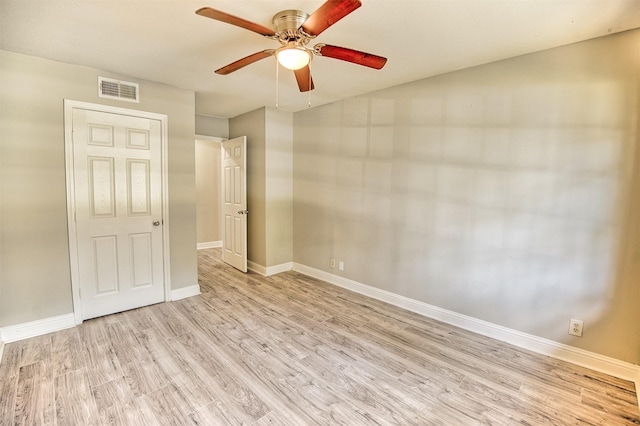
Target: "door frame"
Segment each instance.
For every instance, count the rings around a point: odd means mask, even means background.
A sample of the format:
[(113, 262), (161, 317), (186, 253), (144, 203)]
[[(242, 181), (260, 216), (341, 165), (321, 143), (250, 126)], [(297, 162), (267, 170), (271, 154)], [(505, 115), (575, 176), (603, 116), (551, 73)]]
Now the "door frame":
[(71, 283), (74, 316), (75, 324), (81, 324), (83, 320), (80, 296), (79, 267), (77, 241), (77, 231), (75, 219), (75, 212), (76, 200), (74, 191), (75, 183), (73, 151), (72, 126), (73, 109), (81, 109), (99, 112), (132, 116), (140, 118), (159, 120), (161, 124), (161, 170), (162, 176), (161, 180), (162, 216), (163, 221), (162, 232), (162, 248), (165, 302), (171, 300), (169, 233), (168, 178), (168, 115), (137, 110), (72, 100), (64, 99), (65, 176), (66, 180), (67, 214)]
[[(221, 235), (220, 237), (222, 242), (224, 236), (222, 235), (223, 227), (223, 216), (222, 212), (223, 204), (221, 200), (222, 189), (222, 170), (220, 170), (220, 174), (217, 176), (220, 189), (219, 195), (220, 195), (216, 201), (220, 210), (220, 214), (218, 220), (218, 225)], [(221, 148), (222, 142), (226, 141), (230, 138), (223, 137), (209, 136), (198, 134), (196, 134), (194, 138), (194, 144), (198, 141), (212, 142), (219, 143)], [(198, 172), (197, 169), (197, 161), (196, 164), (196, 176)], [(217, 165), (221, 167), (221, 162)], [(196, 198), (196, 204), (198, 201)]]

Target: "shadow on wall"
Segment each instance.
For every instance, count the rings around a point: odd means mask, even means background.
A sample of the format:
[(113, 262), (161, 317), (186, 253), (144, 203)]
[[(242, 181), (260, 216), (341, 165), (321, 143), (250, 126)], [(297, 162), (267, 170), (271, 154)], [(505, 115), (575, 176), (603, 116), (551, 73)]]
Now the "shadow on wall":
[[(294, 155), (295, 261), (334, 273), (328, 266), (328, 258), (343, 260), (347, 278), (496, 324), (640, 364), (640, 339), (637, 327), (639, 293), (626, 263), (628, 236), (633, 230), (628, 213), (636, 152), (637, 78), (628, 78), (629, 71), (610, 64), (609, 76), (582, 67), (586, 46), (571, 46), (426, 80), (299, 113), (295, 117)], [(576, 339), (567, 333), (571, 317), (585, 321), (585, 337)], [(556, 64), (554, 70), (532, 78), (529, 70), (548, 62)], [(562, 68), (557, 61), (573, 54), (573, 59)], [(600, 40), (596, 50), (606, 48)]]

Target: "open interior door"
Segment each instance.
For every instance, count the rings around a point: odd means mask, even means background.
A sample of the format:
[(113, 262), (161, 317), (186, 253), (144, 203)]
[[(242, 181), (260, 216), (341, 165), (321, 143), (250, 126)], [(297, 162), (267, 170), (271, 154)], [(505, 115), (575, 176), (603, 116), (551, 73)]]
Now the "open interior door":
[(223, 261), (242, 271), (247, 273), (247, 217), (248, 213), (246, 199), (246, 135), (226, 141), (221, 144), (222, 179), (223, 229)]

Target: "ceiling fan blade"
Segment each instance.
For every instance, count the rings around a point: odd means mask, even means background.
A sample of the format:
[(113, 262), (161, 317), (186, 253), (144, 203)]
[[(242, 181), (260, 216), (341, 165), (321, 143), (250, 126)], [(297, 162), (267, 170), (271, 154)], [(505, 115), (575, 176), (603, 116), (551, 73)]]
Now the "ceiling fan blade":
[(319, 53), (322, 56), (333, 58), (365, 66), (376, 69), (380, 69), (387, 63), (387, 58), (351, 49), (329, 45), (319, 44), (315, 46), (315, 51)]
[(295, 76), (300, 90), (300, 92), (306, 92), (314, 89), (313, 79), (312, 81), (309, 65), (294, 71)]
[(233, 25), (249, 30), (268, 37), (275, 36), (275, 32), (271, 29), (249, 21), (209, 7), (204, 7), (197, 10), (196, 14)]
[(327, 0), (324, 4), (311, 14), (301, 26), (302, 30), (307, 34), (311, 36), (317, 36), (329, 27), (361, 6), (361, 2), (358, 0)]
[(248, 56), (238, 60), (219, 69), (214, 72), (221, 75), (226, 75), (238, 70), (239, 69), (258, 61), (274, 55), (275, 50), (271, 49), (261, 51)]

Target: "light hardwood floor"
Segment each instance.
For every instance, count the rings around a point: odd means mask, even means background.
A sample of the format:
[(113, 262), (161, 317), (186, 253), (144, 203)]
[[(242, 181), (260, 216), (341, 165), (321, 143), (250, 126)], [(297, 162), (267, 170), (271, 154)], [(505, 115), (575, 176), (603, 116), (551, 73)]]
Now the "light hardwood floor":
[(87, 321), (75, 328), (6, 345), (0, 369), (0, 424), (47, 424), (70, 425), (111, 424), (136, 425), (268, 425), (393, 425), (512, 425), (613, 425), (640, 424), (637, 397), (633, 383), (542, 356), (450, 326), (292, 272), (269, 277), (240, 273), (220, 262), (220, 249), (199, 250), (199, 275), (202, 295), (170, 303), (165, 303)]

